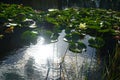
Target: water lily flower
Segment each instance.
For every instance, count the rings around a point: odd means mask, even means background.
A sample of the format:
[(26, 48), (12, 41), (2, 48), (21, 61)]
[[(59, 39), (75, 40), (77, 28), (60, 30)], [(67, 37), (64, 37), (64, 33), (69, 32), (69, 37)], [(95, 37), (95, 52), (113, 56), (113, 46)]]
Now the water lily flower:
[(80, 29), (85, 30), (86, 28), (86, 23), (80, 23), (79, 26)]

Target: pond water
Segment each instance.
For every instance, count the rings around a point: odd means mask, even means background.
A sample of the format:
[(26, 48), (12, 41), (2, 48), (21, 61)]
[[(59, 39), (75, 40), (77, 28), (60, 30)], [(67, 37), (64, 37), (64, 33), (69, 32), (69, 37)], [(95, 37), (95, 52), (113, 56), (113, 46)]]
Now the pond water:
[[(92, 48), (88, 46), (86, 52), (78, 53), (76, 54), (68, 50), (68, 43), (63, 40), (63, 39), (65, 35), (65, 31), (63, 30), (58, 38), (58, 42), (48, 44), (44, 44), (45, 40), (43, 37), (39, 36), (37, 42), (37, 44), (33, 45), (32, 43), (30, 46), (26, 46), (18, 50), (10, 52), (14, 55), (5, 56), (7, 57), (5, 59), (1, 61), (0, 68), (0, 80), (74, 80), (84, 80), (85, 77), (88, 70), (88, 69), (93, 68), (96, 62), (95, 55), (95, 49)], [(88, 44), (88, 39), (91, 38), (89, 35), (86, 35), (84, 39), (82, 40), (87, 46)]]

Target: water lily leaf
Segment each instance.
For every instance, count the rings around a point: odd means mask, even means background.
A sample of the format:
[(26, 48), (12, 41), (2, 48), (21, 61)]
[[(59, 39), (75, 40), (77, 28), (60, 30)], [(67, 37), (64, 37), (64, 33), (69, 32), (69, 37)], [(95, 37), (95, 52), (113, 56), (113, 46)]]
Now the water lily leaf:
[(75, 31), (71, 33), (72, 39), (74, 41), (78, 41), (80, 38), (80, 33), (79, 32), (75, 32)]
[(54, 34), (51, 36), (52, 41), (53, 40), (57, 40), (59, 36), (59, 34), (52, 33)]
[(99, 37), (95, 38), (92, 38), (88, 40), (89, 44), (89, 46), (94, 47), (92, 48), (97, 48), (98, 49), (104, 46), (105, 43), (103, 39)]
[(51, 17), (46, 17), (46, 21), (53, 24), (58, 25), (57, 21), (55, 19)]
[(77, 47), (76, 43), (72, 42), (70, 42), (69, 45), (69, 50), (70, 50), (74, 51)]
[(37, 39), (37, 34), (31, 31), (26, 31), (22, 33), (21, 38), (23, 41), (23, 42), (27, 43), (31, 42), (35, 42)]
[(87, 48), (85, 44), (82, 42), (78, 42), (78, 49), (81, 49), (82, 50)]
[(89, 26), (88, 28), (90, 29), (99, 30), (102, 28), (99, 26)]
[(75, 53), (82, 53), (85, 49), (86, 51), (86, 45), (82, 42), (75, 42), (77, 43), (73, 42), (70, 42), (69, 45), (69, 50)]
[(64, 38), (64, 41), (71, 41), (72, 37), (71, 34), (66, 34)]
[(115, 34), (115, 30), (113, 29), (102, 29), (98, 31), (101, 33), (107, 33), (115, 35), (113, 34)]
[(70, 28), (66, 28), (65, 31), (65, 33), (70, 34), (71, 33), (71, 29)]

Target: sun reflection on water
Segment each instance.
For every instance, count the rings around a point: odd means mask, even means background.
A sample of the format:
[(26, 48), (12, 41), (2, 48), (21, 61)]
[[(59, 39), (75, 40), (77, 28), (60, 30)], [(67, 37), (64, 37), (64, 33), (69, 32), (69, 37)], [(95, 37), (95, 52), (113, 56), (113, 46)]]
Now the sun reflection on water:
[(39, 65), (43, 64), (47, 64), (48, 62), (49, 60), (49, 62), (55, 60), (53, 59), (57, 59), (57, 51), (55, 45), (57, 43), (48, 44), (44, 44), (45, 39), (43, 37), (39, 37), (38, 42), (37, 44), (33, 46), (32, 44), (29, 48), (28, 48), (26, 52), (27, 52), (28, 55), (34, 59), (35, 63)]

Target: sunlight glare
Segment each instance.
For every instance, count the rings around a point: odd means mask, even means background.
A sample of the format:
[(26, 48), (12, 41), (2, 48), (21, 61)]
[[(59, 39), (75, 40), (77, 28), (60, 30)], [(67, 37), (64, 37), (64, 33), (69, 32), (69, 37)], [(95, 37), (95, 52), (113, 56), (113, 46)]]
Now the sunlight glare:
[(39, 37), (41, 38), (38, 38), (38, 43), (36, 45), (32, 45), (28, 48), (26, 52), (27, 52), (28, 55), (34, 59), (36, 64), (47, 64), (48, 61), (54, 61), (52, 60), (57, 59), (57, 51), (55, 47), (54, 48), (55, 43), (48, 44), (44, 44), (45, 39), (43, 37)]

